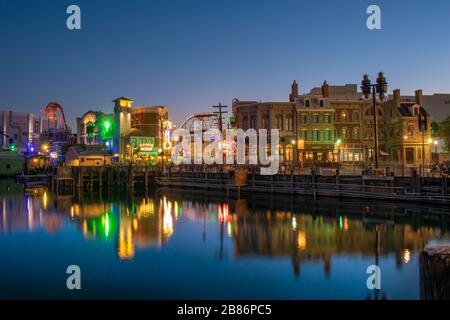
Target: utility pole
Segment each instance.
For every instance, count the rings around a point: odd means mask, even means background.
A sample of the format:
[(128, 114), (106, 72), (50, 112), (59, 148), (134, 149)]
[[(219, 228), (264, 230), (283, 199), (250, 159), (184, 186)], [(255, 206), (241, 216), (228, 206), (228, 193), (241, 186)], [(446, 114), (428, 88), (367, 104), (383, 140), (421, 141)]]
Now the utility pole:
[(222, 134), (223, 126), (223, 118), (222, 114), (228, 113), (228, 111), (221, 109), (225, 109), (229, 107), (225, 105), (222, 105), (220, 102), (219, 104), (215, 106), (211, 106), (214, 108), (218, 108), (220, 110), (218, 111), (214, 111), (214, 113), (219, 115), (219, 129)]
[(425, 156), (425, 134), (428, 129), (428, 114), (423, 107), (420, 107), (418, 115), (418, 126), (419, 130), (422, 134), (422, 163), (421, 176), (424, 176)]

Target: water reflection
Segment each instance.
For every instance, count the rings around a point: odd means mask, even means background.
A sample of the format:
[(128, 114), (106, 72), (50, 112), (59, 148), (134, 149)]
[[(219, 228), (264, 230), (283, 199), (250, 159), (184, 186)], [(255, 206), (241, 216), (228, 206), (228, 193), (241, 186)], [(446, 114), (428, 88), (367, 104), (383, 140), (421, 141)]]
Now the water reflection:
[(20, 193), (20, 189), (14, 184), (17, 190), (10, 190), (9, 195), (2, 198), (1, 204), (2, 220), (0, 226), (0, 233), (32, 232), (43, 227), (48, 233), (55, 233), (62, 229), (65, 222), (73, 223), (77, 225), (86, 239), (109, 239), (117, 242), (117, 255), (122, 259), (132, 259), (135, 254), (135, 247), (144, 248), (153, 246), (162, 247), (175, 233), (177, 221), (182, 217), (193, 222), (219, 225), (223, 236), (233, 239), (235, 257), (258, 256), (291, 256), (295, 274), (299, 273), (301, 261), (318, 260), (323, 261), (325, 273), (330, 274), (330, 260), (333, 255), (356, 254), (363, 256), (379, 256), (395, 254), (397, 266), (408, 263), (412, 255), (421, 251), (430, 240), (448, 237), (448, 223), (443, 216), (438, 215), (429, 221), (419, 217), (420, 210), (414, 215), (405, 208), (406, 212), (393, 212), (386, 217), (386, 213), (401, 208), (385, 205), (383, 211), (378, 212), (375, 206), (372, 213), (365, 212), (367, 205), (362, 206), (363, 209), (359, 215), (336, 212), (331, 217), (329, 207), (279, 209), (269, 208), (251, 208), (247, 199), (212, 202), (207, 202), (200, 200), (178, 200), (169, 196), (118, 198), (113, 202), (100, 197), (94, 198), (63, 196), (56, 196), (46, 192), (39, 197), (25, 196)]
[[(333, 259), (355, 256), (370, 260), (376, 265), (382, 257), (392, 257), (398, 270), (410, 262), (432, 240), (449, 238), (448, 209), (381, 203), (349, 202), (326, 199), (316, 202), (306, 199), (254, 198), (231, 200), (207, 198), (203, 195), (182, 195), (168, 192), (149, 195), (130, 195), (118, 192), (91, 195), (59, 196), (46, 192), (38, 196), (24, 196), (19, 186), (13, 183), (3, 184), (0, 189), (2, 218), (0, 224), (0, 234), (36, 233), (41, 230), (50, 235), (65, 232), (66, 228), (72, 228), (88, 242), (102, 241), (113, 244), (114, 254), (118, 260), (134, 260), (138, 255), (142, 256), (151, 248), (163, 248), (179, 235), (185, 239), (196, 239), (199, 235), (203, 243), (212, 242), (218, 250), (219, 261), (229, 256), (238, 261), (254, 258), (263, 259), (290, 259), (293, 277), (300, 278), (304, 264), (316, 263), (321, 267), (326, 278), (333, 274)], [(192, 252), (206, 250), (198, 245), (192, 245)], [(196, 234), (185, 234), (186, 230), (195, 230)], [(226, 251), (227, 244), (231, 251)]]

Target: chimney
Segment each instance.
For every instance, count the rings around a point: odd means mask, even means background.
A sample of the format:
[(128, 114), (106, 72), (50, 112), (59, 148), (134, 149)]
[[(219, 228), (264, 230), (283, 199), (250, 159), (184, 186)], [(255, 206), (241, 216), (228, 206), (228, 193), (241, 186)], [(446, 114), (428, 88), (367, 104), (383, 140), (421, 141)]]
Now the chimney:
[(289, 100), (290, 102), (294, 102), (294, 99), (297, 98), (298, 98), (298, 85), (296, 81), (294, 80), (291, 86), (291, 94), (289, 96)]
[(322, 86), (322, 95), (324, 98), (328, 98), (329, 96), (329, 86), (326, 80), (325, 80)]
[(400, 93), (400, 89), (395, 89), (393, 92), (393, 96), (395, 103), (396, 107), (400, 107), (401, 103)]
[(415, 91), (416, 103), (420, 105), (421, 106), (423, 106), (423, 96), (422, 89), (421, 91), (420, 89)]

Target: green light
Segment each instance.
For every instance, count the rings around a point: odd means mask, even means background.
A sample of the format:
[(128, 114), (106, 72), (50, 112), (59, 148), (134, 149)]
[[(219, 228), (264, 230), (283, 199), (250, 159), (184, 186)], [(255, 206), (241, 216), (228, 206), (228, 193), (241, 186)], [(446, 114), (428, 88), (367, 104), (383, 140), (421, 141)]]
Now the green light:
[(16, 149), (15, 145), (13, 144), (11, 145), (10, 146), (10, 151), (14, 152)]
[(105, 236), (108, 237), (110, 229), (110, 225), (108, 212), (107, 214), (106, 212), (105, 221)]
[(342, 216), (339, 216), (339, 228), (342, 229), (343, 227), (343, 220)]
[(111, 120), (112, 119), (107, 118), (102, 120), (101, 125), (102, 129), (100, 133), (101, 135), (102, 140), (107, 140), (112, 138), (113, 134), (113, 126), (114, 126)]

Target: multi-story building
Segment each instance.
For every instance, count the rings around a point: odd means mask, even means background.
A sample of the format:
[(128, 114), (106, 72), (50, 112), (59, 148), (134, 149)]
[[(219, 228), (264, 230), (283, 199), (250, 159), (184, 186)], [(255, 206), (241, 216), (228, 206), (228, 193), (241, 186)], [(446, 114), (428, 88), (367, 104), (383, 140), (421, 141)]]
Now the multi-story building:
[(32, 153), (37, 152), (40, 145), (40, 137), (42, 132), (58, 128), (58, 124), (56, 120), (50, 120), (46, 117), (36, 115), (32, 113), (9, 111), (0, 112), (0, 145), (4, 148), (14, 149), (21, 153)]
[(329, 162), (336, 161), (335, 146), (334, 114), (334, 110), (329, 97), (329, 86), (325, 81), (320, 92), (298, 96), (298, 87), (294, 80), (290, 96), (290, 100), (296, 103), (296, 108), (297, 128), (296, 132), (298, 136), (297, 143), (298, 158), (300, 163), (309, 162)]
[[(150, 137), (155, 151), (163, 147), (163, 142), (165, 135), (164, 131), (166, 126), (167, 121), (169, 121), (168, 112), (167, 107), (163, 106), (137, 106), (132, 109), (131, 120), (131, 127), (138, 130), (145, 136)], [(148, 146), (144, 149), (148, 150)]]
[(430, 145), (431, 133), (430, 126), (432, 117), (428, 117), (427, 130), (423, 132), (419, 130), (418, 117), (421, 108), (425, 108), (422, 90), (415, 91), (415, 98), (413, 102), (408, 98), (403, 99), (400, 94), (400, 89), (395, 90), (391, 99), (384, 103), (384, 117), (385, 121), (384, 134), (386, 137), (386, 148), (388, 155), (386, 160), (405, 165), (418, 165), (423, 164), (428, 165), (431, 160), (432, 145)]
[[(329, 162), (373, 164), (375, 159), (374, 110), (371, 98), (367, 99), (358, 90), (356, 84), (348, 84), (341, 86), (330, 86), (326, 82), (320, 87), (314, 88), (308, 93), (299, 96), (298, 85), (294, 80), (289, 97), (289, 102), (263, 102), (234, 100), (233, 105), (233, 112), (236, 122), (236, 127), (243, 129), (280, 129), (280, 146), (279, 150), (281, 161), (294, 162), (301, 164), (311, 162)], [(379, 162), (403, 161), (408, 164), (417, 165), (421, 163), (422, 149), (429, 150), (425, 154), (425, 163), (429, 162), (430, 152), (428, 143), (430, 132), (424, 134), (425, 148), (422, 144), (422, 137), (417, 124), (417, 113), (420, 107), (424, 107), (424, 98), (420, 89), (418, 90), (414, 101), (399, 98), (399, 92), (395, 91), (396, 98), (391, 97), (384, 101), (376, 100), (378, 147)], [(399, 136), (395, 134), (390, 131), (401, 132)]]
[(149, 160), (153, 162), (158, 161), (158, 157), (163, 153), (161, 149), (165, 149), (163, 144), (167, 141), (167, 130), (170, 125), (168, 125), (168, 109), (163, 106), (144, 106), (132, 107), (132, 100), (123, 97), (115, 100), (114, 117), (114, 137), (113, 141), (114, 159), (121, 161), (126, 161)]
[(278, 129), (280, 134), (280, 139), (279, 152), (281, 161), (286, 161), (288, 162), (297, 161), (296, 143), (298, 138), (296, 118), (296, 104), (293, 102), (268, 102), (244, 101), (234, 100), (232, 106), (235, 119), (236, 127), (244, 130), (251, 129), (259, 130), (260, 129)]
[(77, 118), (77, 144), (84, 145), (105, 145), (109, 151), (112, 147), (112, 143), (114, 132), (114, 115), (111, 113), (106, 113), (99, 111), (88, 111), (81, 117)]

